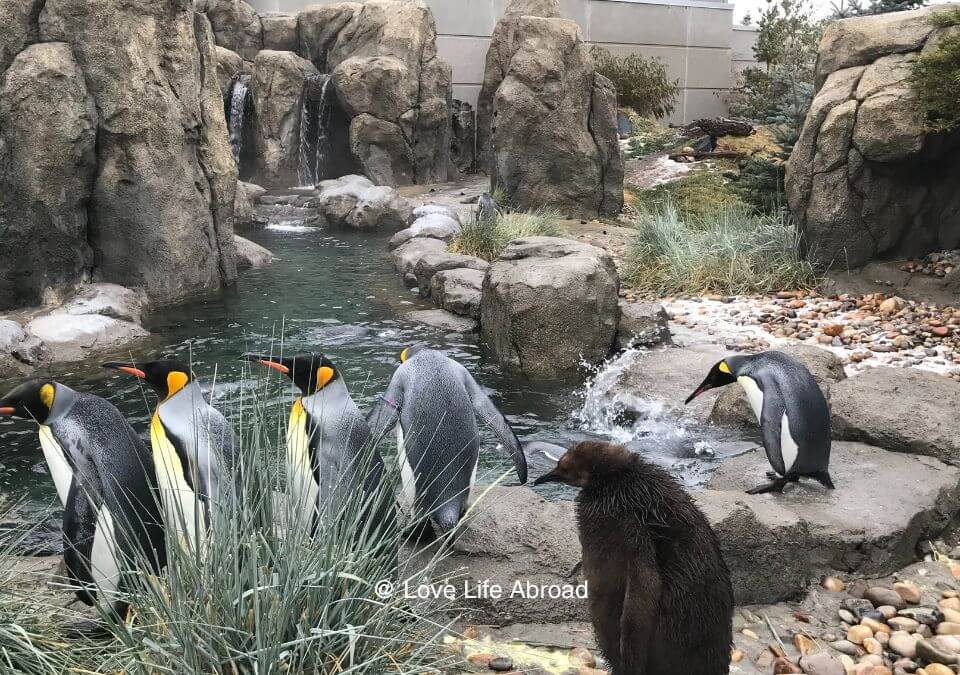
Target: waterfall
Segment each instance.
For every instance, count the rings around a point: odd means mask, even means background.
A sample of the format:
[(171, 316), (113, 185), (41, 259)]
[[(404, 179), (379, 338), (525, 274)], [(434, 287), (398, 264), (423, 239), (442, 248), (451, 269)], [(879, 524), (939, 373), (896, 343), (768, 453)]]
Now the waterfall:
[(331, 151), (330, 122), (334, 107), (334, 91), (329, 74), (319, 74), (308, 77), (304, 82), (301, 103), (299, 147), (298, 178), (300, 185), (313, 185), (329, 176), (329, 164)]
[(234, 77), (230, 89), (230, 97), (227, 123), (228, 123), (229, 138), (235, 162), (239, 167), (243, 141), (243, 127), (245, 114), (248, 104), (249, 90), (248, 86), (250, 75), (239, 74)]

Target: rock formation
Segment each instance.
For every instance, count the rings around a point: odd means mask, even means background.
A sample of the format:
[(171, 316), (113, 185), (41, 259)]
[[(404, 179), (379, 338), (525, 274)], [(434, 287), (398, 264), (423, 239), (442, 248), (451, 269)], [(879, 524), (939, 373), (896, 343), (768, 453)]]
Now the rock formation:
[(300, 54), (311, 61), (322, 72), (331, 73), (341, 107), (350, 120), (349, 134), (351, 151), (362, 172), (377, 184), (396, 185), (444, 181), (447, 177), (450, 133), (451, 69), (447, 63), (437, 57), (435, 21), (424, 0), (371, 0), (362, 4), (349, 2), (309, 7), (299, 14)]
[[(238, 53), (244, 60), (252, 61), (262, 48), (272, 49), (280, 48), (272, 46), (265, 47), (265, 37), (261, 19), (253, 7), (242, 0), (197, 0), (197, 10), (205, 12), (213, 28), (216, 44)], [(271, 26), (270, 36), (272, 41), (276, 42), (276, 33), (275, 26)]]
[(912, 63), (923, 50), (933, 48), (938, 30), (930, 21), (932, 9), (849, 19), (830, 24), (821, 42), (816, 77), (818, 89), (787, 168), (786, 189), (790, 207), (797, 219), (809, 257), (823, 266), (858, 267), (873, 259), (910, 257), (960, 246), (960, 195), (956, 177), (960, 171), (960, 131), (948, 135), (928, 132), (909, 81)]
[(3, 250), (0, 254), (0, 308), (61, 299), (64, 293), (88, 277), (143, 288), (153, 300), (170, 301), (231, 281), (236, 275), (232, 234), (232, 216), (236, 176), (227, 138), (210, 25), (188, 5), (174, 0), (135, 0), (92, 3), (88, 0), (49, 0), (44, 3), (3, 0), (0, 6), (0, 76), (5, 83), (0, 98), (0, 218), (5, 225)]
[(484, 279), (481, 306), (481, 326), (484, 339), (503, 368), (532, 377), (547, 378), (567, 375), (578, 372), (583, 361), (594, 364), (603, 360), (613, 348), (619, 316), (618, 296), (619, 278), (612, 259), (605, 251), (590, 245), (555, 237), (529, 237), (514, 240), (490, 266)]
[(550, 206), (572, 216), (617, 215), (623, 206), (623, 162), (618, 142), (616, 93), (611, 82), (597, 73), (576, 23), (560, 18), (558, 0), (514, 0), (495, 28), (487, 55), (483, 86), (478, 104), (478, 148), (490, 175), (492, 188), (502, 187), (510, 204), (517, 210)]

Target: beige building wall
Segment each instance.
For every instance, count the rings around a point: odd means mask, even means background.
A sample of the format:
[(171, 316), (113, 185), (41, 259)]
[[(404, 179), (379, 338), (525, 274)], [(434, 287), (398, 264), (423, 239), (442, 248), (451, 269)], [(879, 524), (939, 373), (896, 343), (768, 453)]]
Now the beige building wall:
[[(719, 0), (560, 0), (563, 16), (577, 22), (586, 41), (603, 46), (616, 54), (639, 53), (664, 60), (670, 77), (680, 80), (682, 91), (670, 122), (685, 123), (697, 118), (721, 115), (726, 112), (722, 96), (732, 83), (733, 5)], [(489, 36), (510, 0), (426, 0), (436, 18), (438, 33), (438, 52), (453, 66), (454, 97), (475, 104), (480, 91)], [(331, 4), (339, 0), (250, 0), (259, 12), (277, 11), (295, 13), (308, 4)]]
[(738, 26), (733, 27), (732, 42), (732, 67), (735, 76), (747, 68), (757, 64), (753, 51), (753, 47), (757, 39), (758, 29), (750, 27)]

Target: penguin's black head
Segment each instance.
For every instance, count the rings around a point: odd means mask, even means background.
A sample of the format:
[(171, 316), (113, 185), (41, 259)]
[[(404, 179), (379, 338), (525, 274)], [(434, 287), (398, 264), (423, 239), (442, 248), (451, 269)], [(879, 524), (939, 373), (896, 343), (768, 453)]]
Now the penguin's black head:
[(34, 420), (38, 423), (43, 424), (49, 415), (53, 406), (56, 395), (56, 388), (53, 382), (47, 380), (35, 379), (23, 383), (16, 387), (0, 399), (0, 416), (11, 416)]
[(575, 444), (560, 457), (554, 469), (536, 479), (533, 484), (539, 485), (551, 482), (561, 482), (576, 487), (583, 488), (596, 481), (605, 481), (618, 476), (622, 476), (631, 463), (636, 461), (634, 455), (623, 446), (604, 442), (587, 441)]
[(686, 399), (685, 404), (687, 404), (708, 390), (723, 387), (736, 382), (737, 363), (733, 358), (722, 360), (713, 366), (705, 379), (697, 389)]
[(189, 366), (175, 360), (158, 360), (149, 362), (138, 363), (128, 362), (110, 362), (102, 364), (102, 367), (114, 369), (134, 376), (145, 381), (152, 386), (163, 400), (172, 396), (185, 387), (192, 379), (192, 374)]
[(241, 359), (258, 363), (272, 369), (287, 375), (301, 391), (306, 396), (316, 393), (337, 379), (339, 375), (336, 365), (322, 353), (301, 353), (286, 357), (248, 353), (243, 355)]

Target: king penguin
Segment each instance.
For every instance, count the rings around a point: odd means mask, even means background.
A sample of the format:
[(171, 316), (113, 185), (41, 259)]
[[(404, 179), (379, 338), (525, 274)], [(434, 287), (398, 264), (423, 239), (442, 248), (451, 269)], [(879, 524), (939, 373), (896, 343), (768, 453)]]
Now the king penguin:
[(788, 482), (795, 482), (801, 477), (810, 477), (832, 490), (834, 486), (828, 471), (831, 447), (830, 412), (824, 396), (813, 376), (805, 366), (782, 352), (768, 351), (753, 355), (741, 355), (729, 357), (715, 364), (703, 382), (687, 399), (686, 404), (708, 390), (739, 382), (746, 393), (749, 402), (760, 424), (763, 444), (768, 460), (774, 470), (773, 481), (748, 490), (747, 494), (760, 494), (775, 491), (781, 493)]
[(418, 346), (404, 349), (400, 356), (401, 363), (394, 373), (387, 390), (367, 416), (376, 443), (399, 422), (398, 453), (402, 485), (400, 499), (401, 511), (408, 515), (417, 511), (428, 514), (435, 534), (447, 533), (456, 526), (466, 511), (470, 490), (476, 477), (480, 440), (476, 417), (480, 417), (494, 432), (499, 441), (510, 452), (521, 484), (527, 481), (527, 462), (519, 441), (507, 421), (465, 368), (440, 352)]
[(216, 506), (224, 507), (220, 491), (224, 476), (239, 482), (236, 452), (237, 445), (233, 430), (220, 412), (208, 404), (189, 367), (177, 361), (159, 360), (145, 363), (108, 362), (102, 366), (133, 375), (151, 385), (160, 396), (160, 401), (152, 417), (150, 431), (152, 454), (167, 520), (180, 536), (181, 543), (202, 544), (205, 533), (216, 517)]
[(19, 385), (0, 400), (0, 415), (34, 420), (38, 425), (40, 444), (64, 512), (62, 527), (65, 566), (69, 577), (78, 584), (77, 597), (88, 605), (97, 604), (121, 617), (126, 614), (127, 604), (121, 597), (124, 571), (136, 569), (143, 564), (154, 575), (166, 564), (166, 549), (159, 498), (155, 493), (156, 479), (149, 451), (117, 409), (107, 401), (94, 395), (78, 392), (60, 383), (47, 380), (32, 380)]
[[(242, 359), (258, 363), (288, 376), (303, 395), (295, 400), (290, 415), (287, 433), (286, 468), (287, 483), (295, 505), (309, 512), (314, 533), (322, 513), (338, 513), (351, 491), (361, 488), (372, 498), (384, 477), (384, 463), (379, 453), (370, 442), (370, 430), (366, 419), (352, 398), (342, 374), (332, 360), (320, 353), (302, 353), (287, 357), (253, 354), (243, 354)], [(380, 520), (392, 524), (394, 517), (392, 500), (390, 504), (374, 504)]]

